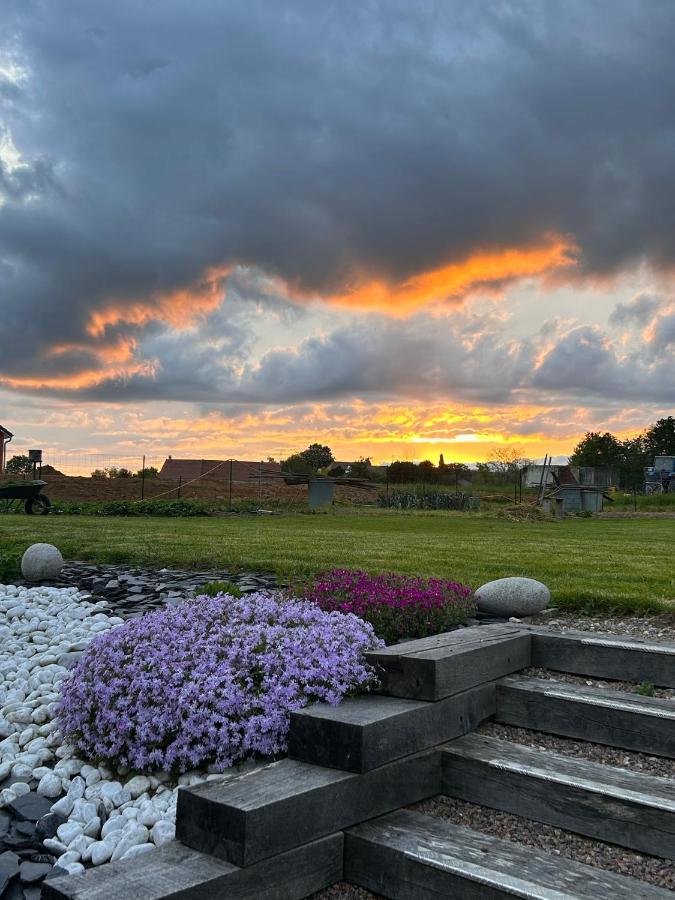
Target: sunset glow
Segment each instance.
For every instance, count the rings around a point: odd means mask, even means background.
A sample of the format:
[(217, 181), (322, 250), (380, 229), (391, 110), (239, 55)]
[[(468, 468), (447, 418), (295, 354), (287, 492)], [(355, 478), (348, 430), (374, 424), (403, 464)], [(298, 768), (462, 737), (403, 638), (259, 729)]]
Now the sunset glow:
[(669, 86), (675, 76), (675, 6), (642, 2), (638, 29), (633, 1), (591, 4), (466, 3), (420, 4), (380, 0), (359, 4), (268, 3), (206, 0), (190, 7), (119, 0), (115, 3), (77, 4), (77, 15), (64, 15), (58, 4), (0, 3), (0, 424), (13, 434), (11, 453), (42, 447), (53, 453), (276, 459), (320, 440), (340, 459), (482, 461), (499, 448), (522, 450), (526, 457), (567, 456), (587, 430), (631, 436), (672, 411), (675, 376), (675, 202)]
[(328, 296), (327, 301), (348, 308), (375, 310), (393, 315), (405, 315), (421, 307), (441, 301), (460, 302), (468, 293), (478, 288), (500, 288), (505, 282), (549, 273), (574, 266), (575, 244), (558, 237), (549, 242), (530, 248), (514, 248), (489, 252), (479, 251), (462, 261), (418, 274), (401, 283), (393, 283), (378, 279), (360, 279), (346, 291)]

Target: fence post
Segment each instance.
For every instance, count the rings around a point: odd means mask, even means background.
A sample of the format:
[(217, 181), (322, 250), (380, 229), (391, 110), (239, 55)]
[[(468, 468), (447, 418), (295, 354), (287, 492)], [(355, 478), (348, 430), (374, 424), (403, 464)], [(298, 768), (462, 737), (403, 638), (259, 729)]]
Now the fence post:
[(233, 467), (233, 461), (231, 458), (229, 461), (229, 509), (232, 510), (232, 489)]
[(177, 498), (179, 499), (181, 495), (182, 475), (179, 475), (179, 480), (177, 490)]
[(141, 500), (144, 500), (145, 479), (146, 458), (144, 454), (142, 458), (141, 479)]

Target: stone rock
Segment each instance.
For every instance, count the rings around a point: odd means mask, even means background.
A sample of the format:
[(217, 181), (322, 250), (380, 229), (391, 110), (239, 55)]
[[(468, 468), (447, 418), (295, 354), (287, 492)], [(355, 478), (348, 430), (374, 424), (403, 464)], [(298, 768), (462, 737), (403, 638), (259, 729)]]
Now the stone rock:
[(25, 782), (18, 781), (12, 784), (11, 788), (17, 798), (24, 795), (30, 793), (30, 785)]
[(148, 852), (154, 851), (156, 848), (154, 844), (150, 843), (136, 845), (127, 850), (121, 858), (127, 860)]
[(90, 846), (90, 858), (93, 865), (97, 866), (107, 862), (112, 855), (114, 848), (114, 843), (107, 841), (99, 841)]
[(19, 871), (20, 857), (13, 852), (9, 851), (0, 854), (0, 875), (4, 874), (11, 878), (15, 876)]
[(43, 840), (43, 844), (46, 849), (51, 852), (57, 856), (59, 856), (67, 850), (67, 846), (57, 839), (55, 838), (47, 838)]
[(548, 604), (550, 600), (550, 591), (544, 584), (533, 579), (522, 577), (508, 577), (489, 582), (477, 589), (475, 595), (479, 611), (491, 615), (505, 618), (535, 615), (543, 610)]
[(57, 838), (66, 845), (70, 844), (75, 838), (83, 833), (83, 825), (76, 822), (69, 821), (60, 826), (57, 830)]
[(108, 819), (106, 823), (102, 827), (101, 834), (104, 839), (108, 837), (108, 835), (115, 831), (123, 829), (127, 825), (127, 821), (123, 816), (119, 815)]
[(148, 841), (149, 834), (148, 829), (140, 825), (131, 824), (123, 833), (113, 852), (112, 857), (113, 862), (121, 858), (131, 847), (145, 843)]
[(55, 546), (47, 543), (37, 543), (30, 546), (23, 555), (21, 563), (22, 574), (26, 581), (33, 582), (57, 578), (61, 572), (64, 564), (63, 556)]
[(23, 883), (34, 883), (44, 878), (50, 871), (52, 867), (48, 864), (29, 862), (22, 862), (20, 868), (20, 878)]
[(45, 815), (51, 811), (52, 805), (50, 800), (33, 792), (30, 792), (17, 797), (10, 803), (9, 808), (19, 820), (36, 822)]
[(44, 841), (45, 838), (52, 838), (56, 835), (58, 827), (66, 821), (66, 817), (54, 812), (50, 812), (39, 819), (36, 824), (36, 834), (39, 840)]
[(59, 866), (65, 867), (70, 864), (74, 862), (79, 862), (80, 858), (80, 854), (73, 850), (69, 850), (60, 856), (59, 861)]
[(148, 790), (150, 786), (150, 781), (146, 776), (138, 775), (129, 780), (124, 786), (131, 796), (131, 799), (136, 799)]
[(173, 822), (163, 819), (157, 822), (153, 827), (151, 831), (151, 839), (156, 846), (159, 847), (175, 839), (175, 825)]
[(53, 773), (47, 773), (40, 780), (37, 789), (38, 794), (48, 798), (56, 798), (62, 793), (62, 782), (60, 777)]
[(56, 814), (61, 815), (67, 818), (70, 814), (74, 805), (74, 801), (71, 797), (66, 796), (52, 805), (51, 807), (51, 811)]

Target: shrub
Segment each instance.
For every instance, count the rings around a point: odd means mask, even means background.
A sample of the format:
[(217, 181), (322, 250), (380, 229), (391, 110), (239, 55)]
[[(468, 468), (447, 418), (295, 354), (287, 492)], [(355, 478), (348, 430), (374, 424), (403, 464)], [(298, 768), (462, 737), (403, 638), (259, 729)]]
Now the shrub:
[(85, 757), (144, 770), (159, 767), (178, 772), (209, 763), (223, 769), (238, 760), (256, 755), (272, 755), (285, 750), (290, 712), (318, 699), (335, 705), (346, 695), (370, 686), (374, 679), (373, 669), (365, 663), (363, 652), (381, 645), (370, 627), (355, 616), (323, 612), (313, 604), (265, 591), (237, 599), (229, 595), (186, 602), (177, 607), (149, 613), (95, 638), (65, 683), (58, 713), (60, 729)]
[(470, 496), (463, 493), (449, 493), (445, 491), (431, 491), (425, 492), (401, 490), (397, 489), (387, 492), (379, 492), (377, 499), (378, 506), (382, 508), (390, 508), (402, 510), (410, 509), (431, 510), (465, 510), (469, 505)]
[(442, 632), (464, 623), (475, 611), (471, 587), (446, 580), (398, 575), (393, 573), (374, 576), (362, 571), (336, 569), (321, 574), (311, 583), (304, 586), (301, 591), (302, 596), (315, 602), (323, 610), (353, 613), (372, 625), (377, 635), (388, 643), (404, 638), (417, 638)]
[(216, 580), (203, 584), (195, 593), (199, 596), (205, 596), (214, 597), (218, 595), (228, 595), (239, 599), (243, 594), (240, 588), (234, 583), (227, 581), (220, 581)]
[(20, 559), (18, 555), (10, 551), (0, 551), (0, 584), (13, 582), (21, 573)]

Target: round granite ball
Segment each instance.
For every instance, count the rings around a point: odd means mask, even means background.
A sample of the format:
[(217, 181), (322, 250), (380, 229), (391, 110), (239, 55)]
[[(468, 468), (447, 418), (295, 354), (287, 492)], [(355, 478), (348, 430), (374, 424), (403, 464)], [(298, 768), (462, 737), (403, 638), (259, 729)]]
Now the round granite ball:
[(64, 560), (60, 551), (53, 545), (46, 543), (37, 543), (30, 546), (23, 555), (21, 563), (21, 568), (23, 576), (27, 581), (34, 582), (53, 579), (59, 576), (64, 564)]
[(475, 592), (478, 610), (487, 614), (506, 618), (528, 616), (537, 614), (547, 607), (550, 601), (550, 591), (544, 584), (533, 579), (522, 577), (508, 577), (486, 583)]

